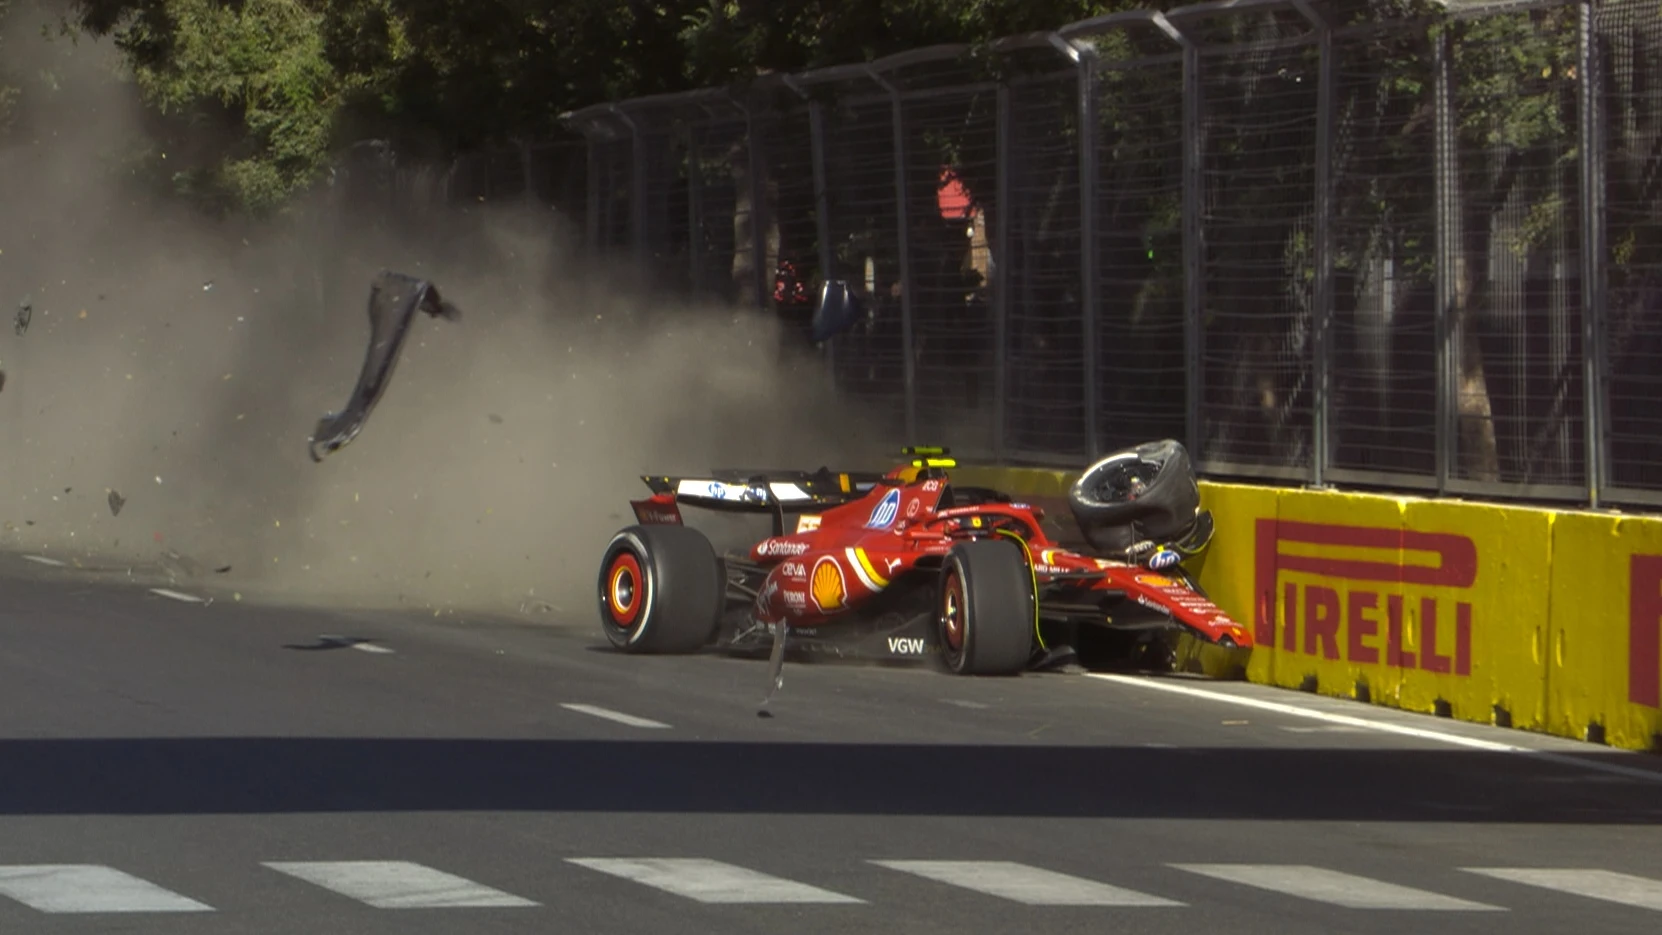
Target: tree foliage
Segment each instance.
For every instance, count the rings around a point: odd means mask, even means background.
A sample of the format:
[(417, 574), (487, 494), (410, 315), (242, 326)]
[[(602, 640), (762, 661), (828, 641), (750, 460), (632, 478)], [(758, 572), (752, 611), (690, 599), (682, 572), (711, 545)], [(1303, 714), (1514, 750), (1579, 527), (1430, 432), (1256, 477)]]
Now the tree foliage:
[(598, 101), (733, 81), (764, 72), (867, 59), (922, 45), (985, 41), (1015, 32), (1043, 28), (1127, 4), (1056, 0), (1019, 4), (987, 0), (419, 0), (69, 0), (72, 26), (119, 44), (147, 100), (169, 118), (184, 165), (174, 177), (182, 187), (226, 206), (270, 210), (313, 179), (334, 148), (370, 134), (393, 139), (403, 147), (439, 157), (496, 140), (539, 137), (553, 131), (560, 113)]

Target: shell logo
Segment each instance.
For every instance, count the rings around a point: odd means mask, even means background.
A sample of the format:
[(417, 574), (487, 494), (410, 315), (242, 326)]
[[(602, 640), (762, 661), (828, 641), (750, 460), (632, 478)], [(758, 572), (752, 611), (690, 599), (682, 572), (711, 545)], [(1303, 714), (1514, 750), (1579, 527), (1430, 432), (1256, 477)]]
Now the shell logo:
[(819, 612), (827, 614), (836, 612), (844, 609), (847, 592), (844, 574), (839, 564), (831, 556), (822, 556), (815, 564), (810, 576), (810, 594), (815, 606)]

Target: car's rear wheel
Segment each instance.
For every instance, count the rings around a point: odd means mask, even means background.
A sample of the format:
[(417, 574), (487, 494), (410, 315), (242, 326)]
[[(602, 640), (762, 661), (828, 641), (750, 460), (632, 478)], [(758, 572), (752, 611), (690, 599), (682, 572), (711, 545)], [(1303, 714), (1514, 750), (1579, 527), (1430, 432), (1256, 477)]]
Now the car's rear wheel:
[(715, 641), (725, 601), (725, 581), (721, 562), (707, 538), (699, 530), (677, 525), (636, 525), (621, 530), (612, 539), (604, 553), (598, 578), (601, 626), (611, 645), (625, 652), (647, 654), (682, 654), (695, 652)]
[(943, 565), (936, 618), (937, 637), (943, 662), (952, 673), (964, 675), (1009, 675), (1024, 672), (1032, 657), (1036, 607), (1034, 580), (1021, 546), (1004, 538), (966, 542), (954, 547)]

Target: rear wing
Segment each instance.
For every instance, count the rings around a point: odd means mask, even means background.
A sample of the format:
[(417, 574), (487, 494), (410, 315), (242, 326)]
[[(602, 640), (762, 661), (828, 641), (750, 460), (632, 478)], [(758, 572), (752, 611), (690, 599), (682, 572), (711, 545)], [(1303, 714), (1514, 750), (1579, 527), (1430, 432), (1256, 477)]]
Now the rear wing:
[(653, 495), (650, 499), (630, 501), (639, 523), (681, 524), (680, 505), (726, 513), (773, 514), (775, 529), (783, 529), (785, 514), (823, 509), (861, 498), (883, 480), (883, 475), (874, 473), (833, 472), (823, 469), (817, 472), (716, 470), (700, 476), (641, 476)]

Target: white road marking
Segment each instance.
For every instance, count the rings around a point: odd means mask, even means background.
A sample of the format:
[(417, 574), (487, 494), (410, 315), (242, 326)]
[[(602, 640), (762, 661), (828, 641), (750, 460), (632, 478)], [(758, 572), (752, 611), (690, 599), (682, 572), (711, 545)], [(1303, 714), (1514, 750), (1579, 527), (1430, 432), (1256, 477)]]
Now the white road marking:
[(42, 556), (34, 555), (25, 555), (20, 556), (25, 560), (55, 567), (67, 567), (66, 563), (62, 561)]
[(989, 709), (990, 705), (984, 703), (967, 700), (957, 699), (942, 699), (943, 702), (949, 704), (973, 710)]
[(179, 601), (193, 603), (206, 603), (205, 599), (192, 595), (164, 588), (152, 588), (148, 590), (153, 594)]
[(1181, 903), (1085, 879), (1012, 862), (998, 861), (934, 861), (874, 860), (874, 864), (940, 882), (1031, 905), (1066, 906), (1181, 906)]
[(635, 727), (657, 729), (668, 729), (670, 725), (656, 721), (643, 718), (592, 705), (573, 703), (562, 703), (560, 707), (576, 712), (590, 715)]
[(1171, 864), (1176, 868), (1218, 879), (1354, 909), (1393, 909), (1451, 911), (1506, 911), (1499, 907), (1459, 899), (1427, 891), (1306, 865), (1198, 864)]
[[(1490, 751), (1517, 754), (1567, 767), (1606, 773), (1644, 782), (1662, 784), (1662, 772), (1592, 760), (1585, 760), (1553, 752), (1384, 721), (1377, 721), (1283, 703), (1254, 698), (1156, 679), (1101, 673), (1086, 673), (1086, 676), (1120, 684), (1163, 691), (1363, 729), (1396, 734)], [(1596, 746), (1601, 753), (1619, 752)]]
[(378, 908), (387, 909), (427, 908), (504, 908), (537, 906), (535, 902), (415, 863), (399, 861), (338, 861), (334, 862), (265, 862), (264, 866)]
[(760, 873), (714, 860), (665, 858), (657, 859), (568, 858), (569, 862), (701, 902), (715, 904), (802, 903), (861, 904), (863, 900), (797, 882)]
[(1467, 868), (1461, 868), (1466, 871), (1508, 881), (1645, 909), (1662, 911), (1662, 882), (1642, 877), (1603, 870), (1583, 869)]
[(95, 865), (34, 865), (30, 866), (0, 866), (0, 894), (45, 913), (120, 913), (213, 911), (212, 907), (110, 867)]

